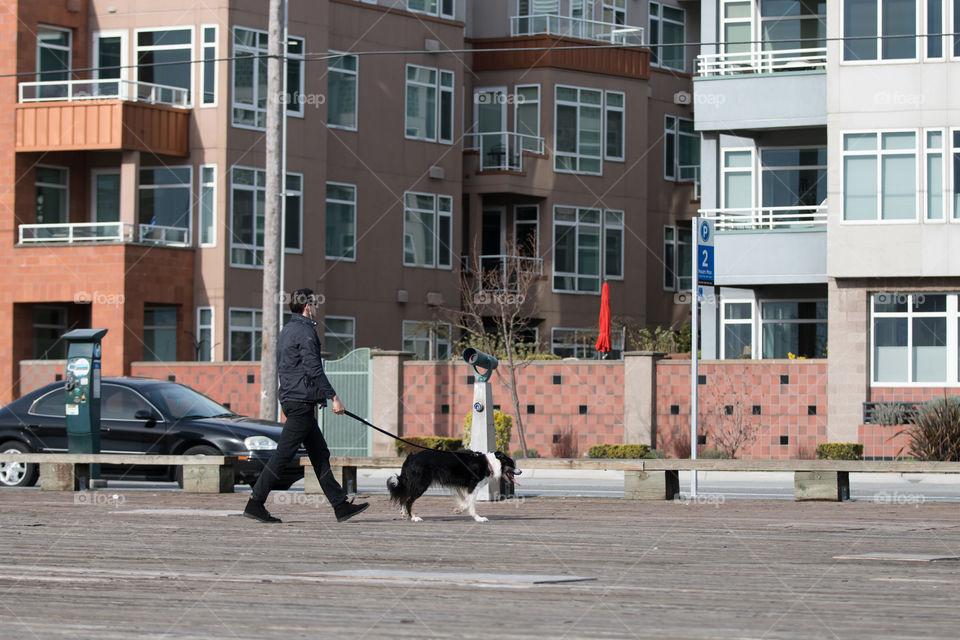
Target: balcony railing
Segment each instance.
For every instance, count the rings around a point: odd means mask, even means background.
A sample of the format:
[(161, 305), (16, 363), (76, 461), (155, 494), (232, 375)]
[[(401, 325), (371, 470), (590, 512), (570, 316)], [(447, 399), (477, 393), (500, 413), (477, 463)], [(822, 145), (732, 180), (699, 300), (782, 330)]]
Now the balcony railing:
[(480, 156), (479, 171), (523, 171), (523, 152), (543, 155), (544, 151), (544, 139), (540, 137), (510, 132), (466, 133), (464, 141), (464, 150), (478, 151)]
[(128, 223), (112, 222), (99, 222), (95, 223), (35, 224), (19, 224), (19, 244), (42, 244), (51, 243), (64, 244), (123, 243), (132, 241), (132, 225)]
[(477, 264), (483, 275), (477, 278), (477, 293), (481, 295), (487, 293), (516, 293), (519, 288), (518, 284), (519, 276), (528, 275), (542, 276), (543, 268), (543, 258), (502, 254), (486, 254), (477, 256), (477, 262), (472, 262), (468, 256), (461, 256), (461, 264), (464, 272), (476, 274)]
[(165, 226), (150, 224), (140, 224), (138, 238), (140, 243), (174, 247), (190, 247), (190, 231), (188, 228)]
[(795, 206), (746, 208), (701, 209), (698, 214), (705, 218), (715, 220), (716, 231), (731, 230), (756, 230), (787, 229), (826, 230), (827, 210), (823, 204), (818, 206)]
[(118, 79), (98, 79), (94, 80), (72, 80), (41, 82), (23, 82), (19, 84), (19, 103), (59, 101), (103, 100), (123, 100), (185, 108), (189, 107), (189, 94), (186, 89), (164, 85)]
[(549, 14), (520, 16), (511, 16), (511, 37), (545, 34), (571, 37), (617, 44), (638, 46), (644, 44), (644, 29), (640, 27), (601, 22), (585, 19)]
[(697, 74), (702, 77), (729, 76), (794, 71), (817, 70), (826, 70), (826, 47), (804, 49), (751, 51), (732, 53), (704, 54), (697, 56)]

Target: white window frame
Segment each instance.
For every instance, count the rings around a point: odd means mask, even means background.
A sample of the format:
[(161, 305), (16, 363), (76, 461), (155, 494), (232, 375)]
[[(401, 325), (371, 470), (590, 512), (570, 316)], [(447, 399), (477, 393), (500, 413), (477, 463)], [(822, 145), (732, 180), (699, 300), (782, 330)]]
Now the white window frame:
[[(681, 140), (685, 137), (700, 139), (699, 134), (692, 134), (681, 131), (680, 125), (681, 121), (688, 122), (693, 126), (694, 120), (673, 114), (664, 114), (664, 155), (663, 160), (664, 170), (663, 175), (665, 180), (680, 183), (686, 183), (693, 182), (693, 179), (685, 178), (682, 174), (680, 159)], [(668, 174), (667, 150), (672, 146), (673, 152), (673, 163), (669, 169), (673, 172)]]
[[(623, 210), (613, 210), (594, 207), (579, 207), (571, 205), (554, 204), (553, 209), (552, 232), (552, 244), (555, 252), (557, 232), (558, 227), (574, 227), (574, 236), (576, 243), (574, 252), (575, 268), (574, 272), (558, 271), (555, 257), (551, 261), (551, 291), (560, 294), (591, 295), (600, 295), (602, 288), (602, 283), (606, 280), (623, 280), (625, 254), (625, 222), (612, 228), (621, 229), (620, 276), (607, 276), (606, 271), (606, 245), (607, 213), (611, 213), (624, 215)], [(591, 229), (597, 229), (598, 234), (599, 267), (597, 276), (598, 286), (596, 291), (560, 289), (556, 288), (556, 277), (563, 277), (573, 278), (578, 284), (581, 277), (592, 277), (580, 273), (579, 248), (581, 227)], [(596, 223), (580, 221), (580, 211), (598, 211), (600, 220)], [(564, 209), (573, 210), (576, 221), (557, 221), (557, 209)]]
[(334, 181), (327, 181), (324, 187), (332, 186), (343, 187), (352, 189), (354, 197), (352, 201), (332, 199), (325, 194), (325, 205), (332, 202), (338, 204), (350, 204), (353, 208), (353, 224), (352, 243), (352, 257), (336, 256), (332, 256), (326, 253), (326, 241), (325, 244), (325, 259), (343, 262), (356, 262), (358, 257), (357, 252), (357, 206), (358, 192), (357, 185), (353, 184)]
[[(349, 337), (352, 346), (351, 351), (356, 349), (356, 318), (352, 316), (328, 315), (324, 316), (323, 328), (324, 334), (323, 344), (327, 346), (328, 342), (327, 337), (330, 336), (339, 339)], [(351, 330), (349, 334), (329, 331), (327, 320), (342, 320), (349, 321)]]
[(72, 49), (74, 42), (72, 29), (63, 27), (46, 24), (38, 24), (36, 29), (41, 30), (59, 31), (67, 34), (69, 43), (67, 46), (45, 44), (41, 44), (41, 40), (37, 36), (35, 53), (36, 59), (35, 68), (37, 81), (43, 81), (40, 75), (40, 52), (43, 48), (67, 52), (67, 67), (65, 71), (68, 81), (73, 72), (73, 64)]
[(328, 59), (328, 89), (327, 93), (329, 97), (329, 79), (334, 74), (353, 76), (354, 80), (354, 127), (331, 123), (328, 117), (327, 126), (331, 128), (357, 132), (359, 124), (359, 62), (360, 56), (354, 55), (344, 52), (331, 50), (327, 53), (344, 58), (353, 58), (356, 63), (356, 70), (342, 69), (334, 69), (329, 66), (329, 62), (333, 59)]
[[(920, 178), (918, 196), (921, 200), (920, 205), (922, 221), (925, 224), (945, 224), (951, 220), (951, 207), (952, 195), (950, 187), (952, 176), (948, 170), (950, 156), (949, 144), (950, 132), (945, 128), (925, 128), (920, 131), (921, 138), (919, 142), (922, 158), (919, 162)], [(940, 195), (941, 199), (940, 218), (931, 218), (929, 181), (930, 177), (929, 164), (931, 158), (940, 155)], [(939, 148), (928, 146), (928, 135), (938, 133), (941, 137), (941, 143)]]
[[(727, 199), (726, 176), (729, 173), (735, 173), (742, 174), (749, 173), (751, 179), (750, 200), (749, 208), (754, 210), (757, 206), (758, 196), (757, 164), (758, 160), (758, 155), (756, 147), (721, 147), (720, 182), (720, 197), (719, 201), (721, 209), (741, 209), (727, 206)], [(744, 152), (750, 152), (750, 163), (749, 167), (728, 167), (726, 163), (726, 157), (728, 153), (741, 153)]]
[[(841, 158), (841, 194), (839, 207), (840, 211), (839, 221), (840, 225), (883, 225), (916, 224), (923, 221), (922, 216), (926, 194), (925, 184), (921, 182), (923, 174), (925, 137), (923, 129), (875, 129), (873, 130), (845, 130), (840, 132)], [(910, 133), (914, 134), (914, 144), (913, 153), (915, 161), (915, 170), (914, 183), (916, 190), (915, 209), (913, 218), (893, 219), (883, 219), (883, 156), (888, 155), (905, 155), (906, 149), (883, 150), (883, 134)], [(876, 157), (877, 199), (876, 217), (869, 220), (849, 220), (845, 218), (845, 193), (843, 189), (846, 179), (846, 157), (869, 157)], [(875, 134), (877, 147), (873, 150), (848, 150), (844, 148), (846, 135)]]
[[(519, 84), (514, 86), (514, 105), (513, 112), (514, 116), (513, 127), (513, 131), (520, 134), (533, 135), (537, 137), (541, 137), (542, 126), (541, 99), (541, 88), (540, 84)], [(537, 127), (536, 132), (529, 134), (521, 131), (519, 127), (519, 107), (522, 105), (528, 105), (532, 104), (536, 106), (537, 120)], [(536, 100), (531, 100), (520, 96), (520, 89), (536, 89)], [(525, 138), (521, 138), (521, 152), (536, 153), (540, 153), (541, 150), (538, 145), (535, 150), (524, 148)]]
[(777, 319), (765, 320), (763, 317), (763, 305), (768, 303), (772, 304), (783, 303), (827, 303), (827, 298), (768, 298), (757, 300), (754, 309), (756, 321), (755, 329), (757, 350), (752, 359), (763, 359), (763, 328), (765, 324), (822, 324), (828, 326), (829, 317), (809, 319), (795, 319), (775, 320)]
[[(200, 247), (215, 247), (217, 243), (218, 199), (218, 192), (217, 185), (218, 177), (216, 164), (204, 164), (199, 167), (199, 177), (198, 181), (200, 191), (198, 201), (198, 242)], [(203, 209), (204, 204), (203, 197), (205, 188), (212, 190), (212, 218), (210, 226), (210, 240), (206, 242), (203, 241), (204, 230)], [(204, 169), (212, 169), (213, 180), (210, 182), (204, 182)]]
[[(401, 333), (401, 349), (403, 349), (405, 342), (421, 343), (426, 342), (428, 355), (438, 355), (440, 345), (445, 344), (447, 349), (448, 358), (451, 354), (453, 340), (452, 327), (451, 323), (430, 321), (402, 320)], [(421, 327), (425, 325), (434, 325), (438, 330), (425, 338), (418, 336), (408, 337), (407, 327)], [(442, 327), (446, 328), (447, 338), (446, 340), (441, 339), (439, 329)]]
[[(856, 60), (846, 60), (844, 48), (842, 39), (840, 47), (839, 64), (852, 66), (876, 64), (907, 64), (919, 62), (926, 52), (926, 11), (922, 8), (928, 0), (916, 0), (915, 17), (915, 49), (913, 57), (888, 59), (883, 57), (883, 37), (882, 33), (883, 21), (882, 0), (877, 0), (877, 13), (876, 34), (873, 38), (876, 42), (876, 57)], [(840, 28), (839, 33), (841, 37), (846, 37), (845, 6), (847, 0), (842, 0), (839, 12)], [(949, 38), (944, 38), (944, 49), (949, 43)], [(953, 11), (944, 11), (944, 20), (948, 20), (946, 14)], [(943, 33), (950, 33), (952, 29), (945, 29)], [(946, 58), (937, 58), (930, 61), (939, 61)], [(953, 5), (952, 1), (946, 4)]]
[[(605, 146), (605, 126), (606, 114), (604, 94), (604, 90), (600, 89), (559, 84), (554, 84), (554, 172), (559, 173), (579, 175), (593, 175), (602, 176)], [(581, 154), (580, 147), (581, 107), (585, 104), (591, 108), (598, 107), (600, 112), (600, 131), (599, 152), (597, 156)], [(558, 110), (561, 105), (576, 108), (577, 116), (577, 127), (575, 132), (577, 152), (560, 152), (557, 147), (559, 119)], [(596, 105), (582, 102), (581, 95), (584, 91), (599, 93), (601, 101)], [(600, 164), (597, 172), (581, 170), (581, 159), (597, 160)], [(562, 99), (558, 96), (560, 88), (577, 91), (577, 103)], [(575, 159), (576, 169), (572, 170), (558, 168), (557, 162), (561, 157)]]
[[(41, 183), (34, 172), (34, 190), (39, 186), (58, 189), (62, 191), (64, 195), (65, 210), (64, 211), (64, 221), (56, 224), (68, 224), (70, 221), (70, 167), (42, 164), (37, 164), (34, 169), (40, 168), (56, 170), (65, 172), (65, 184), (58, 184), (43, 182)], [(36, 217), (36, 203), (34, 195), (33, 212)]]
[[(264, 175), (264, 185), (262, 189), (265, 194), (265, 170), (243, 165), (232, 165), (229, 170), (230, 205), (229, 216), (230, 229), (233, 230), (234, 212), (234, 197), (237, 190), (254, 192), (254, 231), (256, 228), (256, 193), (262, 188), (257, 185), (257, 172)], [(296, 249), (286, 247), (285, 238), (281, 238), (285, 254), (301, 254), (303, 245), (303, 174), (287, 171), (287, 177), (294, 176), (300, 177), (301, 185), (301, 192), (288, 189), (285, 176), (283, 183), (284, 189), (284, 203), (287, 195), (299, 195), (300, 209), (298, 213), (299, 237), (299, 245)], [(232, 232), (228, 249), (230, 260), (229, 267), (262, 270), (262, 265), (239, 263), (233, 261), (233, 249), (243, 249), (262, 252), (264, 247), (253, 244), (240, 243), (236, 241), (236, 235)], [(239, 185), (234, 182), (234, 170), (244, 170), (254, 172), (254, 185)], [(283, 215), (288, 214), (287, 207), (283, 206)]]
[[(215, 329), (216, 323), (215, 316), (216, 312), (214, 306), (202, 306), (197, 307), (196, 320), (196, 340), (200, 344), (203, 329), (209, 330), (210, 334), (209, 349), (208, 360), (201, 359), (200, 361), (215, 361)], [(201, 320), (201, 311), (209, 311), (210, 315), (210, 324), (203, 324)]]
[[(251, 360), (235, 360), (232, 351), (232, 336), (234, 332), (251, 333), (251, 348), (254, 348), (256, 334), (260, 332), (262, 344), (262, 309), (258, 308), (230, 307), (227, 310), (228, 328), (226, 349), (228, 361), (249, 362), (255, 362), (254, 356), (257, 354), (251, 354)], [(251, 326), (235, 328), (232, 322), (232, 316), (233, 312), (247, 312), (251, 313)], [(260, 320), (258, 329), (258, 319)]]
[[(241, 30), (256, 33), (258, 43), (261, 35), (268, 33), (263, 30), (234, 24), (231, 34), (231, 79), (230, 90), (231, 98), (230, 121), (232, 127), (257, 131), (265, 131), (266, 108), (259, 108), (258, 81), (259, 66), (256, 62), (259, 56), (267, 55), (269, 51), (258, 46), (237, 45), (236, 40), (236, 31)], [(254, 64), (254, 73), (252, 81), (252, 87), (253, 99), (252, 104), (238, 104), (235, 97), (236, 77), (236, 61), (238, 49), (253, 56)], [(237, 108), (256, 113), (255, 122), (261, 113), (264, 118), (264, 127), (237, 122), (234, 118), (234, 112)], [(285, 105), (284, 111), (285, 115), (304, 118), (304, 101), (291, 99)], [(301, 94), (305, 93), (305, 68), (304, 54), (297, 54), (286, 51), (286, 59), (299, 61)], [(300, 41), (305, 52), (305, 38), (289, 35), (287, 39)], [(285, 83), (287, 68), (285, 63), (281, 68), (281, 81)], [(296, 102), (297, 110), (291, 110), (290, 106)]]
[[(434, 10), (426, 9), (415, 9), (410, 6), (412, 0), (407, 0), (406, 5), (406, 10), (413, 13), (432, 16), (451, 20), (455, 20), (456, 6), (456, 0), (423, 0), (428, 6), (431, 1), (436, 2)], [(444, 6), (448, 1), (451, 11), (445, 11)], [(363, 2), (376, 3), (376, 0), (362, 0)]]
[[(673, 225), (664, 225), (663, 241), (664, 271), (662, 280), (664, 291), (671, 291), (680, 292), (691, 291), (694, 278), (692, 272), (690, 276), (691, 284), (690, 288), (683, 288), (680, 281), (683, 276), (681, 276), (680, 268), (684, 261), (680, 258), (680, 246), (689, 246), (691, 254), (690, 265), (692, 271), (692, 255), (694, 248), (692, 230), (675, 224)], [(673, 247), (673, 265), (667, 265), (666, 260), (666, 248), (668, 245)], [(681, 229), (690, 232), (690, 242), (681, 242), (679, 233)], [(674, 282), (672, 286), (666, 286), (667, 268), (673, 273), (674, 278)], [(666, 231), (669, 229), (674, 233), (672, 239), (668, 239)]]
[(101, 30), (92, 33), (92, 66), (94, 66), (92, 73), (93, 79), (101, 79), (100, 68), (98, 64), (100, 49), (100, 40), (103, 38), (120, 38), (120, 52), (121, 58), (120, 63), (119, 76), (120, 80), (126, 80), (129, 76), (129, 65), (128, 42), (129, 34), (127, 30)]
[[(285, 237), (282, 241), (285, 253), (294, 254), (302, 254), (304, 241), (303, 232), (304, 174), (298, 172), (288, 171), (283, 180), (283, 185), (284, 189), (281, 210), (281, 215), (285, 218), (289, 217), (288, 196), (294, 196), (298, 197), (299, 207), (297, 214), (298, 236), (298, 245), (295, 247), (287, 247)], [(300, 187), (299, 190), (291, 188), (288, 183), (290, 177), (298, 178)]]
[[(453, 235), (453, 197), (448, 195), (423, 192), (405, 191), (403, 199), (403, 233), (404, 243), (402, 259), (404, 267), (429, 268), (433, 269), (452, 270), (453, 259), (452, 255), (453, 249), (452, 243)], [(411, 263), (406, 260), (405, 240), (407, 235), (406, 225), (407, 195), (412, 196), (426, 196), (431, 198), (433, 203), (433, 263)], [(440, 217), (448, 217), (450, 225), (450, 237), (447, 244), (450, 250), (450, 264), (444, 265), (439, 264), (440, 235), (439, 226)], [(440, 211), (440, 199), (444, 199), (450, 202), (450, 213)], [(424, 213), (428, 210), (412, 209), (419, 212)]]
[[(687, 53), (684, 44), (686, 40), (686, 10), (677, 6), (660, 2), (648, 2), (648, 42), (652, 42), (651, 38), (656, 28), (657, 43), (649, 47), (657, 50), (656, 56), (651, 55), (650, 66), (682, 72), (686, 72)], [(678, 44), (665, 44), (663, 40), (663, 26), (664, 20), (674, 25), (680, 24), (683, 29), (683, 41)], [(680, 46), (683, 57), (682, 67), (674, 67), (663, 64), (663, 50), (664, 46)], [(665, 18), (663, 8), (664, 6), (682, 12), (683, 16), (682, 22)], [(656, 18), (649, 8), (655, 5), (659, 7)]]
[[(625, 162), (626, 150), (626, 96), (625, 92), (606, 90), (604, 93), (604, 104), (602, 124), (603, 131), (602, 136), (603, 141), (602, 145), (603, 159), (606, 161), (619, 162)], [(608, 114), (612, 111), (621, 113), (620, 138), (621, 142), (622, 152), (621, 156), (616, 156), (608, 155), (608, 143), (607, 138), (609, 131), (609, 125)], [(608, 97), (612, 95), (618, 95), (621, 99), (621, 106), (610, 106)]]
[[(603, 22), (620, 25), (627, 25), (627, 19), (626, 0), (602, 0), (601, 5), (601, 18)], [(617, 22), (616, 17), (622, 14), (623, 22)], [(608, 10), (613, 19), (607, 19)]]
[[(406, 64), (404, 68), (404, 135), (406, 139), (447, 144), (452, 144), (453, 140), (455, 105), (454, 93), (455, 85), (455, 75), (453, 71), (436, 67), (430, 67), (412, 64)], [(407, 103), (408, 87), (411, 83), (414, 86), (435, 90), (435, 108), (434, 123), (435, 129), (432, 136), (413, 136), (408, 133), (407, 120)], [(445, 138), (441, 136), (443, 112), (443, 94), (450, 95), (450, 110), (449, 115), (451, 123), (449, 137)], [(434, 84), (409, 79), (409, 68), (434, 72), (436, 80)], [(445, 78), (450, 80), (449, 86), (445, 84)]]
[(173, 309), (175, 313), (174, 325), (147, 325), (145, 317), (144, 318), (143, 334), (144, 338), (142, 341), (144, 348), (143, 357), (144, 361), (159, 362), (171, 362), (171, 360), (163, 360), (148, 358), (146, 351), (146, 332), (149, 330), (168, 330), (172, 328), (173, 332), (173, 337), (174, 357), (172, 361), (177, 361), (177, 356), (179, 317), (179, 307), (175, 305), (163, 304), (145, 304), (143, 310), (144, 317), (148, 311)]
[[(536, 243), (533, 249), (533, 257), (539, 257), (540, 245), (539, 237), (540, 231), (539, 215), (540, 211), (540, 204), (524, 204), (522, 205), (514, 205), (513, 212), (513, 236), (515, 244), (519, 242), (520, 236), (518, 232), (518, 228), (521, 224), (526, 225), (533, 225), (535, 228), (535, 237)], [(534, 221), (525, 220), (521, 222), (518, 218), (517, 211), (522, 208), (528, 208), (536, 210), (536, 216)], [(516, 245), (516, 249), (519, 254), (520, 247)]]
[[(602, 246), (603, 252), (601, 258), (603, 275), (601, 280), (620, 281), (624, 280), (625, 257), (625, 210), (617, 210), (605, 209), (603, 213)], [(606, 258), (607, 250), (607, 229), (615, 230), (619, 230), (620, 234), (620, 248), (619, 275), (612, 275), (607, 272), (607, 262)], [(611, 215), (615, 217), (619, 215), (619, 224), (615, 220), (611, 222)]]
[[(199, 85), (199, 99), (197, 104), (199, 108), (210, 108), (219, 106), (219, 64), (218, 57), (220, 41), (218, 24), (201, 24), (200, 29), (200, 35), (198, 42), (200, 53), (199, 72), (200, 76)], [(213, 102), (205, 102), (205, 95), (207, 52), (209, 48), (213, 48)], [(206, 30), (210, 28), (214, 29), (214, 39), (212, 43), (205, 42)]]
[[(194, 187), (194, 173), (192, 165), (154, 165), (148, 166), (140, 165), (137, 174), (137, 198), (139, 203), (140, 192), (145, 189), (150, 190), (156, 190), (168, 188), (183, 188), (184, 185), (142, 185), (141, 172), (145, 170), (172, 170), (187, 169), (189, 177), (189, 182), (186, 186), (189, 193), (188, 204), (188, 210), (186, 216), (188, 226), (185, 228), (187, 231), (186, 243), (188, 246), (192, 245), (193, 232), (194, 202), (195, 198)], [(134, 232), (134, 236), (138, 237), (139, 224), (152, 224), (150, 223), (141, 223), (139, 219), (140, 212), (138, 203), (137, 213), (138, 217), (136, 224), (137, 228)]]
[(946, 206), (947, 216), (951, 223), (960, 222), (960, 184), (954, 184), (953, 175), (960, 170), (960, 128), (952, 127), (947, 129), (947, 138), (944, 144), (944, 155), (949, 157), (945, 159), (946, 180), (944, 186), (944, 197), (949, 200)]
[[(958, 322), (960, 322), (960, 306), (957, 292), (941, 291), (928, 292), (906, 291), (885, 292), (897, 296), (910, 296), (907, 300), (906, 310), (901, 312), (875, 312), (875, 302), (878, 292), (871, 292), (869, 296), (869, 386), (880, 388), (930, 388), (953, 387), (958, 384), (958, 353), (960, 338), (958, 334)], [(911, 382), (914, 374), (913, 365), (913, 319), (920, 317), (946, 317), (946, 380), (942, 382)], [(890, 381), (880, 382), (876, 381), (876, 363), (875, 322), (876, 318), (905, 318), (907, 329), (907, 358), (906, 381)], [(946, 295), (946, 312), (914, 312), (913, 297), (916, 295)]]
[[(134, 29), (133, 34), (134, 59), (135, 63), (133, 67), (135, 81), (139, 82), (139, 54), (144, 51), (176, 50), (187, 49), (185, 45), (168, 45), (139, 47), (139, 33), (166, 31), (190, 31), (190, 43), (189, 48), (191, 61), (196, 60), (196, 46), (197, 42), (195, 30), (195, 26), (191, 25), (185, 26), (180, 26), (163, 26)], [(196, 83), (194, 70), (191, 65), (190, 74), (190, 86), (188, 90), (188, 98), (185, 107), (192, 108), (196, 101)]]
[[(718, 357), (721, 359), (728, 359), (726, 356), (726, 332), (725, 330), (727, 325), (750, 325), (750, 359), (758, 359), (758, 354), (761, 350), (754, 347), (760, 342), (757, 335), (757, 326), (754, 321), (758, 314), (758, 308), (757, 301), (751, 298), (743, 299), (733, 299), (721, 298), (720, 321), (720, 335), (719, 352)], [(750, 305), (750, 317), (746, 319), (726, 319), (726, 307), (733, 304), (746, 304)], [(731, 358), (739, 360), (747, 358)]]
[(112, 175), (121, 176), (121, 172), (119, 168), (106, 168), (103, 167), (91, 169), (90, 174), (91, 178), (90, 183), (90, 203), (89, 222), (98, 222), (96, 217), (98, 204), (97, 195), (97, 177), (104, 175)]

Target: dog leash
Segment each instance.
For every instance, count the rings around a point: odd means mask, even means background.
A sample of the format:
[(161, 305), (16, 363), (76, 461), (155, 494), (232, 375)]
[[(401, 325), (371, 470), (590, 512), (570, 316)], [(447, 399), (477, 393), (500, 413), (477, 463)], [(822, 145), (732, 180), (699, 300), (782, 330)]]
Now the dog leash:
[(344, 414), (358, 421), (375, 430), (401, 442), (414, 447), (426, 450), (436, 450), (425, 446), (417, 444), (400, 437), (374, 425), (366, 420), (345, 409)]

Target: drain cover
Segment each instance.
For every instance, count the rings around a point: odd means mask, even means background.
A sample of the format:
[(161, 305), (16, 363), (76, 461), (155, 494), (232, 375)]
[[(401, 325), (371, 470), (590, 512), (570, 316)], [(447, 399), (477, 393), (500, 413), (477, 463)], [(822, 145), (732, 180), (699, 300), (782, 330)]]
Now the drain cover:
[(833, 556), (833, 559), (842, 560), (864, 560), (887, 561), (920, 562), (953, 561), (960, 560), (960, 556), (946, 555), (920, 554), (888, 553), (867, 553), (863, 554)]
[(480, 573), (445, 572), (373, 569), (310, 572), (293, 574), (299, 577), (357, 580), (414, 581), (457, 583), (532, 585), (596, 580), (597, 578), (565, 575), (522, 574)]

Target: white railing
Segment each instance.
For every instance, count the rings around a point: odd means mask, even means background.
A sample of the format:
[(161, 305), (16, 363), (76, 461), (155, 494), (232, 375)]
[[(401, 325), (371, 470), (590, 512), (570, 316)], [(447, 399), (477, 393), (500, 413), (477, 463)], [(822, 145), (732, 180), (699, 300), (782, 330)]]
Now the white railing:
[[(518, 276), (530, 274), (538, 276), (542, 275), (543, 269), (543, 258), (502, 254), (487, 254), (477, 256), (478, 262), (482, 275), (477, 278), (477, 294), (514, 292), (518, 292)], [(469, 262), (465, 255), (463, 259), (465, 265)]]
[(700, 209), (698, 215), (715, 221), (717, 231), (732, 230), (775, 229), (801, 228), (811, 230), (825, 229), (827, 222), (827, 210), (825, 205), (817, 206), (793, 206), (746, 208)]
[(631, 26), (549, 14), (541, 15), (519, 16), (511, 16), (511, 37), (546, 34), (572, 37), (609, 43), (635, 46), (644, 44), (644, 27)]
[(802, 49), (750, 51), (733, 53), (703, 54), (697, 57), (697, 74), (704, 77), (812, 70), (826, 70), (826, 47)]
[(141, 243), (175, 247), (190, 247), (190, 232), (188, 228), (165, 226), (150, 224), (140, 224), (139, 228), (138, 241)]
[(60, 244), (79, 244), (121, 242), (132, 242), (132, 225), (128, 223), (112, 222), (97, 222), (92, 223), (34, 224), (19, 224), (19, 244), (55, 243)]
[(523, 168), (523, 152), (542, 155), (544, 151), (544, 139), (540, 137), (510, 132), (485, 132), (483, 133), (469, 133), (464, 136), (464, 150), (477, 151), (480, 157), (479, 166), (479, 171), (516, 171), (521, 172)]
[(189, 92), (185, 89), (171, 86), (125, 80), (116, 79), (50, 81), (46, 82), (23, 82), (19, 84), (19, 103), (53, 101), (110, 100), (117, 99), (186, 108), (189, 106)]

